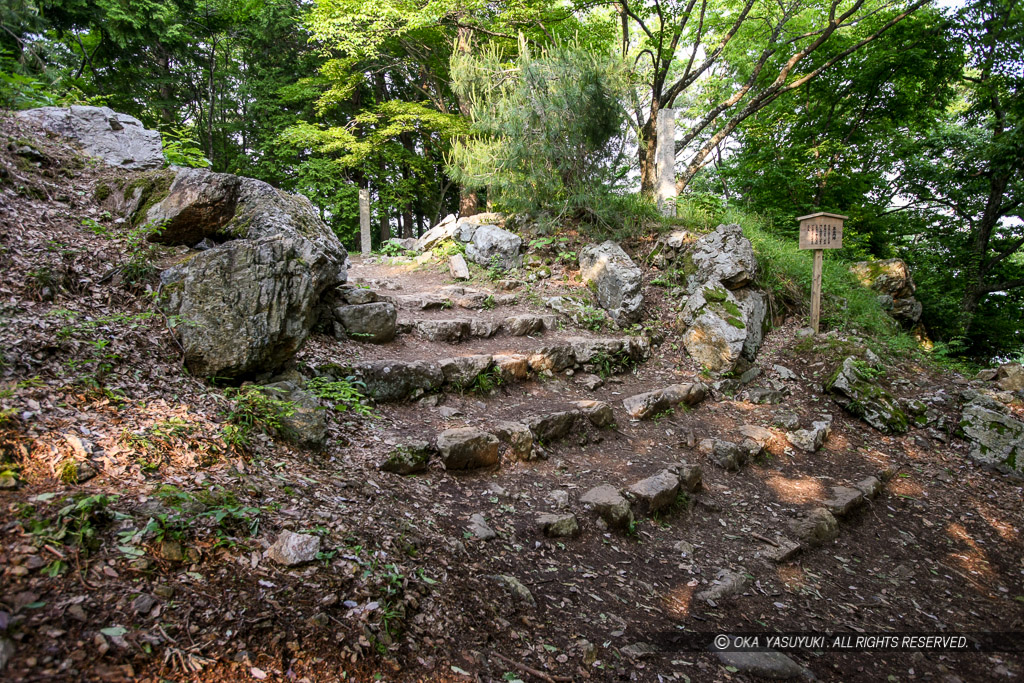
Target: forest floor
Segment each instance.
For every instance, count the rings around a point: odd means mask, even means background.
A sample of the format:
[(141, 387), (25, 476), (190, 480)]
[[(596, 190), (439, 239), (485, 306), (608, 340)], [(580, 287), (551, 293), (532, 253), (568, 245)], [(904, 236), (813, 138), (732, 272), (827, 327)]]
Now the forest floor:
[[(646, 285), (645, 325), (661, 339), (648, 360), (627, 373), (605, 374), (603, 386), (588, 390), (578, 372), (501, 385), (480, 393), (440, 393), (412, 403), (376, 406), (372, 416), (330, 411), (327, 450), (308, 452), (261, 433), (246, 449), (229, 447), (221, 431), (233, 407), (224, 390), (185, 372), (167, 321), (153, 305), (152, 279), (127, 277), (132, 263), (182, 259), (187, 250), (141, 246), (96, 200), (96, 188), (120, 173), (83, 161), (56, 140), (32, 139), (6, 119), (0, 126), (0, 433), (4, 489), (0, 490), (0, 657), (4, 680), (352, 680), (755, 681), (708, 650), (679, 644), (678, 635), (777, 631), (979, 633), (1024, 631), (1023, 482), (980, 468), (966, 458), (967, 443), (948, 433), (957, 422), (958, 395), (970, 382), (908, 358), (888, 357), (884, 384), (900, 397), (931, 397), (950, 427), (885, 437), (835, 405), (819, 386), (848, 345), (839, 337), (797, 341), (795, 320), (779, 321), (757, 359), (764, 372), (751, 386), (784, 383), (783, 403), (763, 405), (722, 394), (651, 421), (630, 421), (621, 399), (670, 384), (705, 379), (684, 354), (662, 289)], [(455, 475), (435, 462), (426, 473), (405, 477), (377, 470), (392, 446), (458, 426), (478, 426), (561, 409), (576, 399), (608, 401), (616, 414), (616, 429), (584, 431), (544, 447), (545, 458)], [(787, 653), (821, 681), (1012, 680), (1024, 674), (1019, 653), (827, 652), (806, 649)], [(443, 345), (406, 334), (381, 347), (314, 336), (299, 355), (299, 369), (350, 359), (424, 359), (533, 350), (568, 336), (624, 336), (624, 332), (566, 329), (525, 337), (502, 336)], [(703, 486), (665, 513), (620, 532), (605, 529), (577, 503), (581, 493), (602, 483), (621, 488), (682, 460), (703, 467)], [(780, 562), (772, 557), (791, 537), (790, 522), (828, 498), (831, 486), (854, 484), (870, 475), (886, 481), (879, 496), (841, 520), (838, 539)], [(581, 288), (569, 266), (546, 280), (500, 289), (480, 273), (465, 287), (517, 297), (515, 302), (484, 310), (400, 311), (400, 320), (545, 314), (540, 298)], [(355, 258), (349, 279), (393, 296), (433, 293), (453, 285), (443, 264)], [(695, 446), (705, 437), (739, 440), (740, 425), (765, 426), (775, 436), (765, 455), (736, 472), (722, 470)], [(316, 562), (289, 570), (270, 561), (265, 552), (283, 529), (320, 535), (322, 547)], [(834, 416), (832, 434), (816, 454), (792, 449), (776, 423), (784, 412), (795, 413), (804, 426), (822, 414)], [(547, 538), (536, 523), (538, 513), (575, 511), (582, 529), (576, 538)], [(732, 594), (708, 602), (694, 596), (714, 585), (722, 569), (747, 578)], [(496, 535), (483, 541), (468, 525), (479, 513)], [(792, 370), (797, 378), (784, 381), (775, 364)]]

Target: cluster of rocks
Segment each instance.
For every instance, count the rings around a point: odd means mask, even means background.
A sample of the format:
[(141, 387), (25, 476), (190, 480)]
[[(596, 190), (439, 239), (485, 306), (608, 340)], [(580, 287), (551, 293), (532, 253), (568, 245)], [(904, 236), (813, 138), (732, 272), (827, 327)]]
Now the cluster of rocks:
[(674, 232), (658, 243), (657, 260), (667, 268), (674, 269), (683, 280), (687, 299), (676, 322), (683, 332), (683, 343), (690, 356), (707, 369), (716, 372), (742, 372), (749, 367), (761, 345), (768, 322), (766, 294), (752, 286), (758, 269), (751, 242), (743, 236), (741, 226), (734, 225), (720, 225), (712, 232), (697, 238), (684, 231)]
[(546, 455), (545, 446), (570, 437), (580, 442), (590, 441), (589, 428), (601, 430), (615, 426), (615, 418), (610, 404), (599, 401), (576, 401), (567, 409), (533, 416), (519, 421), (502, 421), (489, 426), (486, 430), (470, 427), (455, 428), (442, 431), (431, 441), (408, 441), (393, 448), (379, 467), (383, 471), (405, 475), (425, 471), (429, 466), (431, 457), (436, 454), (446, 471), (463, 471), (497, 467), (502, 463), (543, 459)]
[[(884, 481), (891, 476), (891, 471), (885, 471), (880, 477), (869, 476), (850, 486), (836, 486), (831, 488), (830, 497), (818, 507), (813, 508), (790, 522), (790, 530), (806, 547), (816, 547), (835, 540), (839, 533), (839, 520), (850, 515), (870, 500), (878, 496), (883, 489)], [(784, 548), (787, 552), (776, 552), (774, 559), (781, 562), (790, 560), (801, 548), (785, 544), (780, 544), (780, 551)]]
[(701, 490), (703, 477), (700, 467), (682, 461), (643, 479), (621, 490), (607, 484), (591, 488), (579, 498), (584, 508), (597, 516), (600, 524), (607, 528), (623, 530), (629, 528), (637, 517), (656, 514), (677, 503), (680, 494)]
[(365, 394), (380, 402), (395, 402), (415, 399), (447, 387), (462, 389), (472, 386), (482, 374), (495, 373), (504, 381), (519, 381), (538, 373), (553, 373), (586, 367), (600, 358), (609, 361), (612, 370), (644, 359), (650, 354), (650, 346), (643, 337), (615, 338), (594, 338), (572, 337), (544, 347), (533, 353), (483, 354), (455, 357), (434, 361), (416, 360), (412, 361), (388, 360), (358, 362), (343, 366), (328, 364), (317, 367), (318, 373), (343, 378), (353, 376), (365, 384)]
[[(422, 253), (441, 246), (447, 241), (454, 241), (465, 248), (465, 259), (484, 267), (511, 270), (522, 266), (523, 241), (519, 236), (497, 225), (504, 222), (501, 215), (485, 213), (457, 220), (453, 214), (447, 216), (417, 239), (397, 239), (391, 240), (406, 250)], [(469, 273), (464, 260), (457, 259), (450, 263), (454, 277), (468, 279)]]
[(1017, 363), (1006, 363), (994, 369), (988, 369), (980, 371), (974, 379), (985, 382), (993, 382), (1000, 391), (1009, 392), (1024, 392), (1024, 365)]
[(880, 305), (895, 319), (908, 328), (912, 328), (919, 323), (923, 310), (922, 304), (913, 296), (916, 288), (907, 264), (901, 258), (859, 262), (851, 265), (851, 270), (864, 286), (878, 292)]

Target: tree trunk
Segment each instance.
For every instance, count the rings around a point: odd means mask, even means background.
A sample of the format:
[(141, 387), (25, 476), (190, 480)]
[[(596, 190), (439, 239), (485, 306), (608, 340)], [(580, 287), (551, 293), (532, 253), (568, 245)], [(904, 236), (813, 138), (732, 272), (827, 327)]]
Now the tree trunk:
[[(464, 218), (475, 215), (479, 212), (479, 198), (476, 191), (465, 187), (460, 187), (459, 215)], [(456, 53), (467, 54), (471, 51), (472, 39), (472, 29), (460, 26), (457, 35), (455, 49)], [(459, 97), (458, 106), (461, 115), (468, 121), (471, 114), (471, 102)]]
[(386, 211), (378, 200), (379, 224), (379, 230), (380, 244), (383, 245), (390, 239), (390, 230), (389, 217)]
[(655, 190), (657, 162), (657, 115), (660, 108), (656, 99), (651, 107), (650, 115), (640, 130), (640, 138), (638, 142), (638, 152), (641, 181), (641, 193), (648, 196), (653, 195)]

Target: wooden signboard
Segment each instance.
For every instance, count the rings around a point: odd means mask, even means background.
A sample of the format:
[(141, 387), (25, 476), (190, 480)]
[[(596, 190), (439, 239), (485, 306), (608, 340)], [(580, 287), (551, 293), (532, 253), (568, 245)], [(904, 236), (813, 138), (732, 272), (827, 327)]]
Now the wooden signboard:
[(799, 249), (804, 250), (809, 249), (814, 251), (811, 300), (811, 327), (815, 335), (819, 333), (822, 283), (823, 249), (838, 249), (842, 247), (842, 235), (845, 216), (823, 212), (798, 217), (800, 229)]
[(821, 212), (798, 218), (800, 228), (799, 249), (804, 250), (837, 249), (842, 247), (842, 241), (844, 220), (848, 217), (841, 215)]

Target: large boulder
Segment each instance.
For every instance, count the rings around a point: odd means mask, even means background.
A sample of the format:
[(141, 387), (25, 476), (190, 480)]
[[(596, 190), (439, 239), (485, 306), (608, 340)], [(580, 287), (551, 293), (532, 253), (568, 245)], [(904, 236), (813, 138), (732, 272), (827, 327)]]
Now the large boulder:
[(756, 260), (752, 245), (742, 232), (742, 228), (738, 224), (718, 225), (715, 230), (699, 238), (683, 256), (687, 262), (684, 267), (687, 277), (687, 288), (692, 293), (711, 283), (713, 287), (719, 283), (729, 289), (738, 289), (752, 283), (756, 275)]
[(688, 353), (704, 367), (712, 371), (731, 371), (742, 357), (752, 361), (763, 342), (767, 321), (767, 300), (764, 293), (750, 288), (730, 290), (719, 284), (708, 283), (690, 296), (679, 318), (680, 325), (684, 330), (683, 343)]
[(908, 430), (909, 422), (907, 416), (895, 398), (887, 391), (879, 385), (874, 376), (877, 371), (865, 362), (851, 356), (844, 359), (824, 385), (825, 390), (833, 394), (834, 400), (851, 414), (864, 420), (873, 427), (886, 434), (904, 433)]
[(317, 308), (323, 292), (346, 281), (348, 254), (307, 198), (282, 192), (261, 181), (197, 169), (183, 169), (176, 175), (165, 198), (148, 211), (147, 220), (162, 227), (150, 239), (164, 243), (190, 246), (207, 239), (216, 245), (163, 272), (161, 279), (167, 309), (182, 319), (177, 329), (188, 369), (195, 374), (233, 379), (274, 371), (302, 346), (317, 318)]
[(116, 112), (107, 107), (83, 106), (75, 105), (70, 107), (44, 107), (17, 112), (19, 118), (53, 133), (79, 141), (86, 154), (100, 159), (108, 165), (134, 170), (160, 168), (165, 165), (160, 132), (143, 128), (142, 122), (131, 116)]
[(375, 301), (362, 304), (340, 306), (334, 309), (333, 313), (335, 325), (334, 332), (337, 338), (348, 338), (371, 343), (385, 343), (394, 339), (397, 327), (397, 312), (394, 303), (383, 301)]
[(476, 225), (459, 223), (460, 228), (464, 226), (472, 226), (472, 230), (464, 230), (457, 236), (461, 239), (465, 236), (472, 235), (470, 239), (463, 240), (466, 244), (466, 257), (477, 264), (487, 267), (495, 266), (501, 270), (508, 270), (522, 267), (522, 239), (515, 234), (494, 225)]
[(643, 302), (642, 285), (642, 272), (619, 246), (610, 240), (600, 244), (591, 244), (582, 249), (579, 254), (579, 262), (583, 281), (594, 288), (599, 305), (606, 310), (615, 321), (621, 323), (632, 323), (638, 320)]
[(960, 433), (971, 442), (970, 457), (978, 462), (1020, 475), (1024, 472), (1024, 422), (1014, 417), (1006, 406), (986, 396), (973, 392), (966, 392), (965, 397), (966, 401), (959, 426)]
[(858, 262), (852, 265), (850, 269), (862, 284), (879, 293), (879, 301), (892, 317), (910, 327), (920, 320), (923, 310), (922, 304), (913, 296), (916, 288), (907, 264), (902, 259), (887, 259), (882, 260)]
[(996, 372), (995, 378), (997, 385), (1001, 390), (1014, 392), (1024, 390), (1024, 365), (1017, 363), (1007, 363), (1000, 366)]

